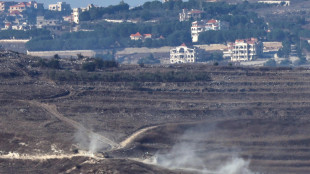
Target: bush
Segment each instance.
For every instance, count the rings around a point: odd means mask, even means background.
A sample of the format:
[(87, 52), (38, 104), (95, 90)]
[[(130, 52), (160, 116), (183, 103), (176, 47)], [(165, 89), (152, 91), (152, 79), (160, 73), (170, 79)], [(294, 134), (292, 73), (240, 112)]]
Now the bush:
[(61, 69), (61, 66), (59, 60), (55, 59), (53, 59), (49, 60), (39, 59), (38, 63), (33, 65), (34, 67), (36, 66), (49, 68), (56, 69)]
[(267, 62), (265, 62), (264, 66), (275, 67), (276, 65), (276, 61), (273, 59), (268, 60)]
[(82, 65), (82, 69), (88, 71), (88, 72), (95, 71), (96, 67), (96, 63), (94, 62), (88, 62), (83, 64)]
[[(158, 72), (154, 73), (146, 72), (133, 74), (123, 73), (110, 73), (106, 72), (102, 73), (97, 73), (83, 72), (75, 73), (68, 71), (52, 71), (47, 73), (48, 77), (54, 80), (65, 81), (72, 81), (76, 80), (91, 81), (117, 82), (174, 82), (182, 82), (205, 81), (210, 81), (211, 79), (207, 73), (201, 72), (185, 72), (187, 71), (179, 72), (174, 72), (174, 71), (162, 73)], [(90, 71), (95, 69), (95, 63), (88, 63), (84, 65), (86, 71), (90, 66)], [(136, 88), (139, 86), (136, 84), (132, 86)]]

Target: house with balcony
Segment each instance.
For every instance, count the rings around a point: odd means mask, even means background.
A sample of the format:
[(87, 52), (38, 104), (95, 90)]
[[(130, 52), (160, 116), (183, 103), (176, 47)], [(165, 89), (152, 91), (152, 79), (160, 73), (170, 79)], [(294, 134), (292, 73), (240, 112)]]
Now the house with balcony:
[(222, 21), (213, 19), (210, 20), (206, 20), (196, 21), (192, 22), (191, 31), (192, 42), (198, 42), (199, 38), (199, 34), (202, 32), (208, 31), (211, 30), (216, 30), (214, 31), (228, 29), (229, 27), (229, 23), (227, 22)]
[(197, 52), (196, 48), (190, 48), (188, 47), (183, 43), (181, 46), (174, 48), (170, 50), (170, 62), (171, 64), (182, 63), (195, 63), (197, 59)]
[(225, 58), (230, 58), (232, 62), (249, 61), (253, 60), (262, 55), (263, 53), (263, 46), (262, 42), (258, 41), (258, 39), (256, 38), (252, 38), (248, 39), (241, 39), (237, 40), (233, 43), (229, 43), (228, 46), (228, 50), (223, 53)]

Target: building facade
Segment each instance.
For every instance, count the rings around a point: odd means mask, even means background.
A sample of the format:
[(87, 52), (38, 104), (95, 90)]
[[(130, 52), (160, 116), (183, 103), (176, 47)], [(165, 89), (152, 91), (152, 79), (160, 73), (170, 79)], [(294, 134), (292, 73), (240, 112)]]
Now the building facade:
[(71, 9), (71, 8), (70, 4), (68, 4), (65, 2), (57, 2), (57, 4), (50, 4), (49, 6), (49, 10), (54, 11), (70, 11)]
[(191, 19), (197, 20), (202, 18), (201, 17), (204, 12), (202, 11), (193, 9), (189, 11), (190, 10), (185, 9), (184, 8), (180, 14), (179, 12), (179, 20), (180, 22), (185, 21), (187, 21)]
[(226, 52), (224, 52), (224, 57), (230, 57), (232, 62), (249, 61), (253, 60), (256, 58), (262, 55), (263, 53), (263, 44), (255, 38), (250, 38), (252, 39), (246, 39), (236, 40), (235, 43), (230, 43), (228, 46), (228, 51)]
[(196, 21), (192, 22), (191, 31), (192, 42), (198, 42), (199, 38), (199, 34), (202, 32), (208, 31), (211, 30), (218, 30), (227, 29), (229, 28), (229, 24), (226, 22), (225, 22), (218, 20), (210, 19), (212, 20), (206, 20)]
[(22, 2), (20, 3), (19, 3), (15, 5), (10, 6), (9, 12), (12, 13), (15, 11), (22, 12), (26, 11), (27, 9), (31, 7), (31, 4), (26, 2)]
[(0, 1), (0, 11), (3, 12), (8, 12), (10, 8), (10, 6), (16, 5), (17, 3), (18, 2), (9, 1), (5, 2), (7, 1)]
[(60, 20), (56, 19), (45, 19), (44, 16), (37, 16), (37, 22), (36, 27), (38, 28), (42, 28), (50, 30), (61, 30), (62, 27), (61, 22)]
[(13, 5), (12, 4), (9, 8), (9, 12), (12, 13), (17, 11), (22, 13), (23, 12), (29, 10), (36, 9), (40, 9), (40, 10), (44, 9), (43, 3), (38, 3), (35, 1), (32, 1), (28, 2), (23, 2)]
[(170, 50), (170, 62), (171, 64), (182, 63), (193, 63), (197, 61), (197, 52), (195, 48), (189, 48), (184, 44), (183, 44), (180, 46)]
[(80, 8), (73, 8), (72, 17), (74, 23), (79, 24), (80, 20), (79, 22), (79, 17), (82, 12), (82, 9)]

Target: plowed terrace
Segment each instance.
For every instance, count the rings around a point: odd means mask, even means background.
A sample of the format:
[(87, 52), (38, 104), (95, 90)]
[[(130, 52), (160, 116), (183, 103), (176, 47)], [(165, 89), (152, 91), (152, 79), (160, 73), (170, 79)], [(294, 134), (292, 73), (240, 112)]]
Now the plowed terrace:
[[(128, 81), (109, 82), (101, 81), (53, 81), (44, 75), (47, 70), (27, 67), (30, 57), (26, 57), (22, 60), (13, 58), (9, 60), (2, 57), (0, 63), (1, 67), (0, 82), (0, 149), (2, 157), (10, 152), (31, 155), (49, 155), (74, 154), (75, 149), (87, 150), (90, 138), (83, 134), (95, 133), (99, 144), (97, 151), (108, 151), (111, 158), (100, 160), (86, 156), (72, 155), (73, 160), (68, 158), (61, 158), (33, 160), (10, 158), (0, 158), (0, 173), (21, 173), (25, 171), (29, 173), (59, 173), (63, 172), (76, 173), (110, 173), (117, 172), (140, 173), (183, 173), (179, 170), (171, 170), (134, 161), (130, 159), (142, 159), (149, 155), (168, 152), (178, 141), (194, 141), (183, 136), (188, 130), (199, 128), (199, 136), (193, 133), (193, 137), (199, 137), (197, 152), (204, 156), (211, 154), (219, 159), (228, 158), (232, 151), (237, 152), (240, 157), (250, 160), (250, 170), (264, 173), (307, 173), (310, 169), (310, 70), (285, 68), (272, 69), (262, 68), (218, 67), (203, 65), (190, 65), (166, 67), (157, 66), (153, 67), (123, 66), (107, 71), (112, 72), (133, 74), (143, 72), (155, 73), (173, 71), (196, 72), (208, 74), (211, 81), (171, 82), (138, 82), (138, 89), (136, 82)], [(77, 138), (80, 128), (82, 128), (82, 136)], [(10, 72), (18, 72), (11, 77)], [(40, 73), (33, 75), (34, 70)]]

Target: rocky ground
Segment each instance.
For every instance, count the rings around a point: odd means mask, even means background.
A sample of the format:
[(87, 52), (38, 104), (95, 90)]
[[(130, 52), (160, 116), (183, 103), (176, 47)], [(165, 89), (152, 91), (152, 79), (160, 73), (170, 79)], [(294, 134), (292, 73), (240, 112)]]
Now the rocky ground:
[(169, 72), (169, 71), (207, 74), (211, 80), (203, 81), (171, 82), (145, 82), (121, 81), (116, 82), (75, 80), (59, 81), (51, 79), (44, 74), (50, 71), (74, 71), (67, 67), (61, 70), (53, 70), (31, 66), (39, 59), (12, 52), (0, 52), (0, 67), (0, 173), (151, 173), (289, 173), (308, 173), (310, 161), (310, 120), (308, 114), (310, 110), (310, 71), (306, 69), (277, 68), (273, 69), (263, 68), (221, 67), (204, 65), (164, 66), (143, 67), (122, 65), (117, 68), (107, 69), (99, 73), (124, 73), (129, 74)]

